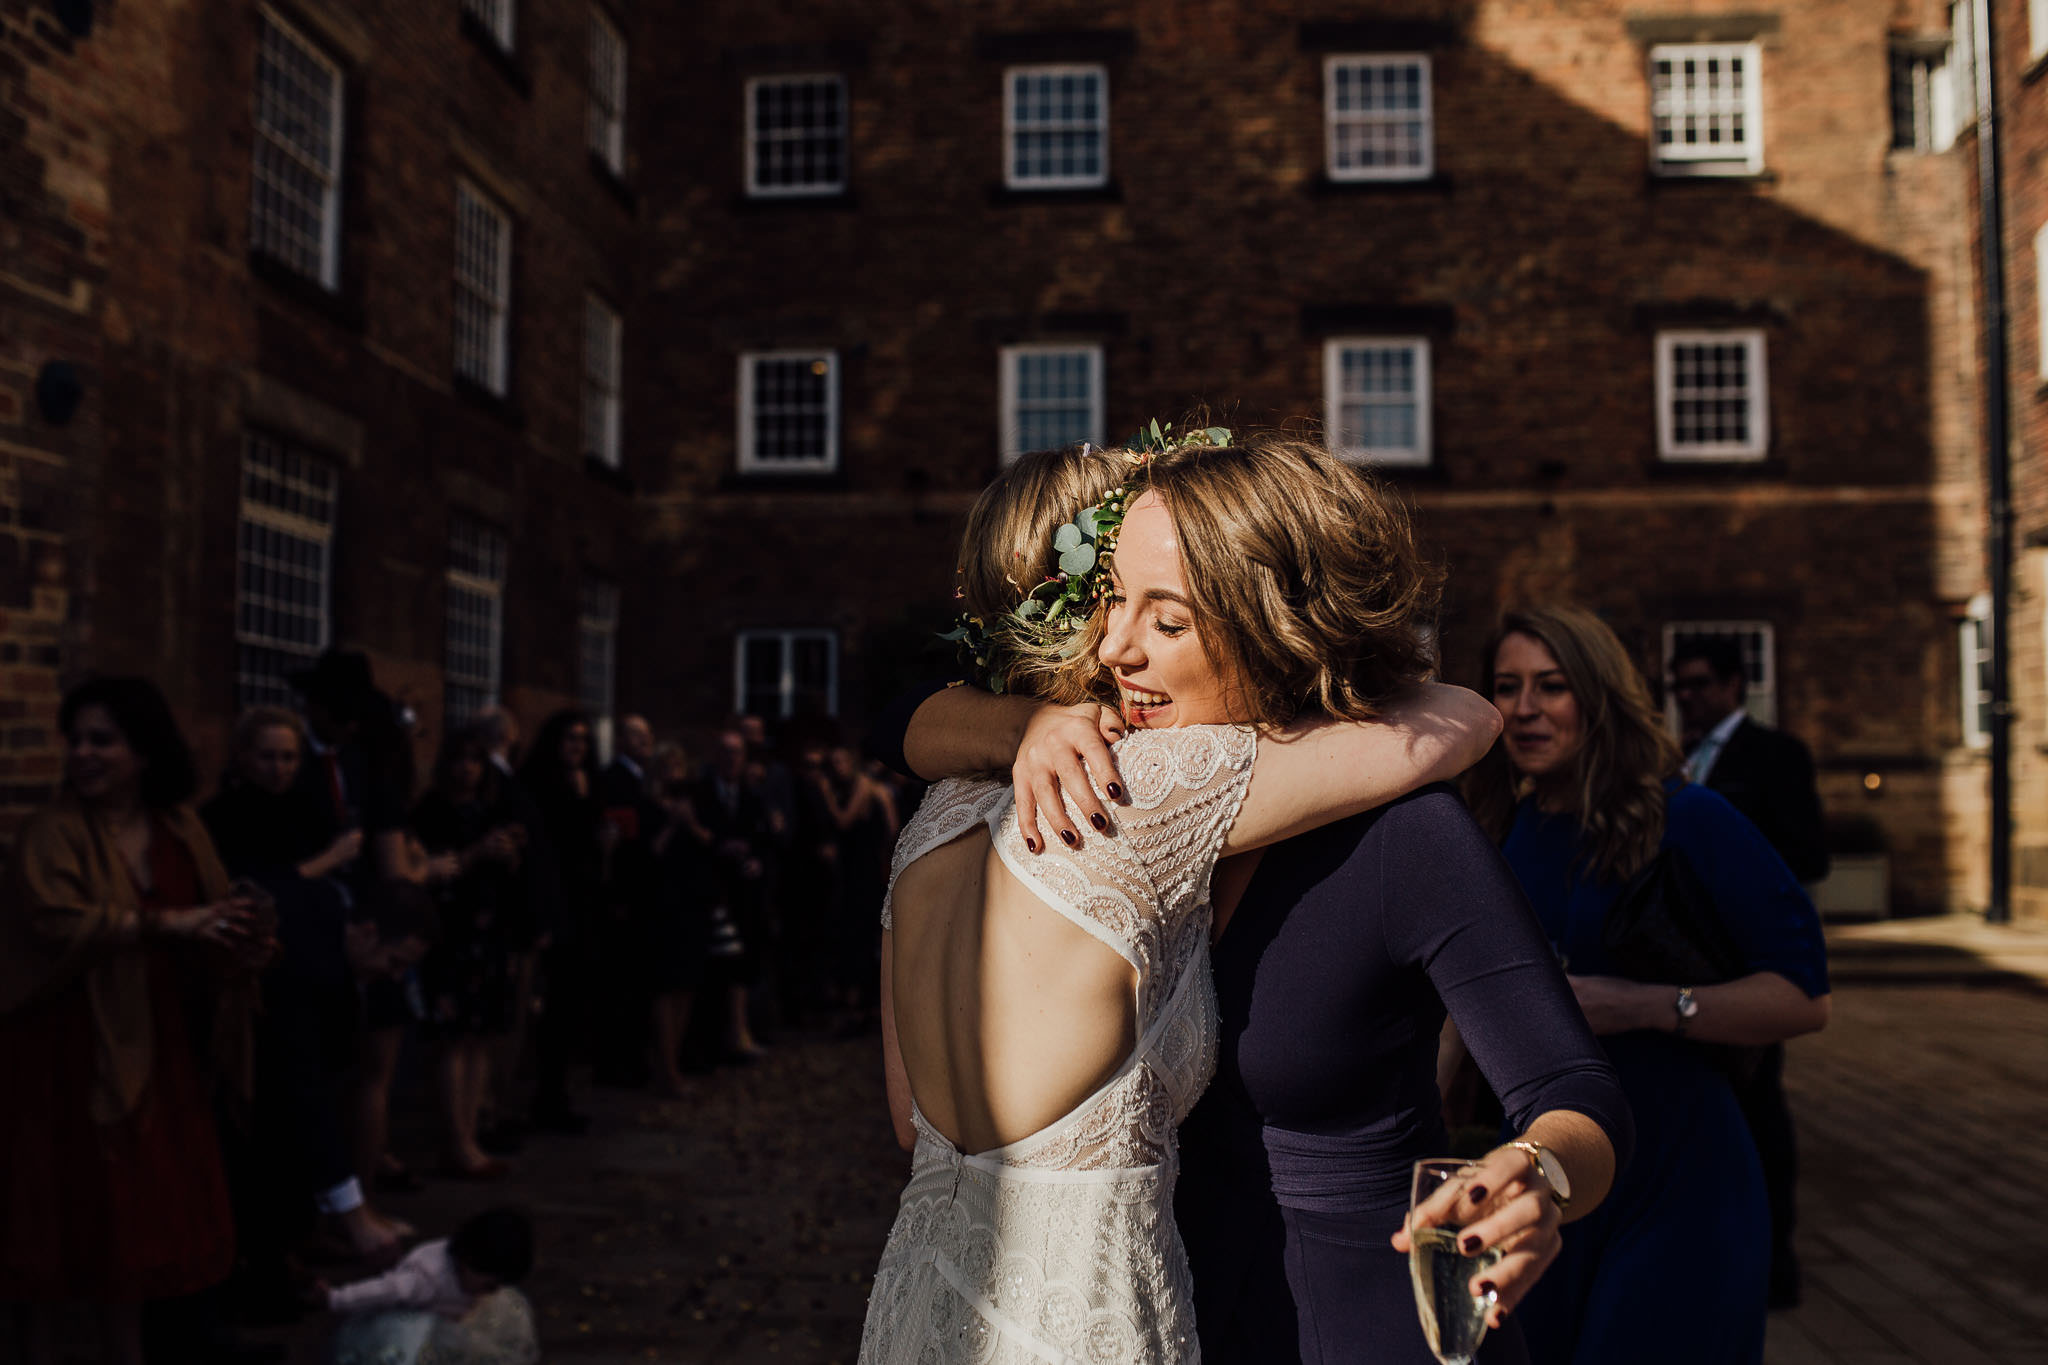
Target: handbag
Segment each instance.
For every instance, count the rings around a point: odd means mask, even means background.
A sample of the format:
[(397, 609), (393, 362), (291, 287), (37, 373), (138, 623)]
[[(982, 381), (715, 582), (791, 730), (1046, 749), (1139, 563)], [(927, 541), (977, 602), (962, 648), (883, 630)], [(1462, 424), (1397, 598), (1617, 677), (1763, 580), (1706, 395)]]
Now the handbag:
[[(1667, 846), (1627, 883), (1610, 908), (1602, 926), (1602, 945), (1619, 975), (1635, 981), (1694, 986), (1724, 983), (1751, 972), (1745, 956), (1718, 912), (1711, 893), (1682, 850)], [(1755, 1071), (1764, 1049), (1697, 1042), (1712, 1063), (1740, 1087)]]

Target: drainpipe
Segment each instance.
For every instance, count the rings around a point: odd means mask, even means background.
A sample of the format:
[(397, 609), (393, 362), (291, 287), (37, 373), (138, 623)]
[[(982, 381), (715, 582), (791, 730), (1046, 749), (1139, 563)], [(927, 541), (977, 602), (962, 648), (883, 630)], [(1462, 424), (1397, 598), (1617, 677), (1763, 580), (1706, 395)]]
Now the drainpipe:
[(1985, 918), (1992, 923), (2007, 923), (2011, 918), (2012, 840), (2011, 781), (2011, 702), (2009, 682), (2008, 617), (2012, 551), (2012, 512), (2009, 483), (2008, 386), (2008, 316), (2005, 287), (2001, 163), (1997, 134), (1991, 0), (1970, 0), (1973, 23), (1972, 69), (1975, 92), (1981, 232), (1980, 244), (1984, 302), (1983, 342), (1987, 377), (1984, 409), (1987, 511), (1986, 557), (1990, 588), (1991, 671), (1992, 675), (1989, 790), (1990, 817), (1990, 899)]

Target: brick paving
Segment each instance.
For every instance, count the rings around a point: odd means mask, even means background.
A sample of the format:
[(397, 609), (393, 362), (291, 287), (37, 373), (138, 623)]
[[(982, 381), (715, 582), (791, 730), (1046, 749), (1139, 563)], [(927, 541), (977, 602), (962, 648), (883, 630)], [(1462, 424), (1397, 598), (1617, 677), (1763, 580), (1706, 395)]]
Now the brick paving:
[[(386, 1202), (429, 1234), (444, 1231), (465, 1212), (511, 1196), (530, 1203), (544, 1229), (543, 1260), (531, 1283), (551, 1362), (567, 1365), (853, 1362), (870, 1275), (905, 1167), (884, 1118), (875, 1039), (794, 1039), (757, 1067), (699, 1078), (692, 1098), (675, 1103), (614, 1091), (588, 1097), (599, 1122), (591, 1137), (534, 1142), (514, 1183), (500, 1190), (435, 1181), (423, 1193)], [(1803, 1140), (1800, 1247), (1808, 1275), (1805, 1303), (1771, 1319), (1766, 1365), (2048, 1365), (2048, 1297), (2036, 1291), (2029, 1265), (2048, 1197), (2048, 986), (2004, 970), (1954, 973), (1946, 985), (1863, 970), (1854, 943), (1845, 943), (1831, 1029), (1793, 1044), (1787, 1077)], [(290, 1332), (296, 1363), (316, 1360), (316, 1325)], [(430, 1136), (412, 1133), (408, 1155)]]

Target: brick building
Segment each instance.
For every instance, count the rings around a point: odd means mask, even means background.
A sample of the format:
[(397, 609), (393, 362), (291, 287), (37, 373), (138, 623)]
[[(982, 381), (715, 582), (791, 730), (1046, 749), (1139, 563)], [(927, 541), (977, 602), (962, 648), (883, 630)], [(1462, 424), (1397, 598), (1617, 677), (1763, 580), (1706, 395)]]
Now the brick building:
[[(1122, 432), (1202, 403), (1237, 426), (1308, 419), (1386, 470), (1453, 571), (1441, 637), (1449, 676), (1470, 679), (1487, 622), (1506, 601), (1565, 593), (1605, 611), (1654, 673), (1677, 633), (1726, 629), (1750, 644), (1756, 707), (1814, 744), (1831, 812), (1886, 844), (1902, 908), (1981, 901), (1983, 779), (1957, 644), (1983, 587), (1965, 152), (1952, 150), (1948, 14), (1935, 0), (1800, 0), (1780, 8), (1546, 0), (1226, 3), (635, 5), (585, 0), (288, 0), (196, 6), (0, 0), (0, 137), (22, 146), (0, 164), (27, 266), (0, 274), (0, 643), (11, 682), (3, 797), (18, 805), (53, 771), (43, 721), (58, 675), (121, 666), (155, 671), (214, 749), (234, 706), (323, 639), (359, 643), (429, 717), (501, 692), (530, 714), (586, 692), (685, 726), (740, 708), (858, 720), (930, 659), (921, 647), (946, 616), (960, 514), (1012, 449)], [(84, 398), (60, 425), (33, 395), (61, 360)]]
[(852, 712), (889, 690), (916, 633), (901, 604), (942, 616), (958, 513), (1010, 448), (1109, 434), (1204, 402), (1241, 425), (1308, 417), (1381, 463), (1453, 570), (1442, 637), (1449, 676), (1473, 678), (1479, 637), (1508, 600), (1569, 594), (1606, 612), (1654, 674), (1677, 633), (1733, 630), (1752, 647), (1753, 705), (1814, 744), (1830, 811), (1890, 849), (1896, 903), (1923, 908), (1980, 896), (1982, 768), (1964, 732), (1957, 631), (1981, 587), (1964, 163), (1945, 149), (1947, 14), (1936, 5), (1810, 0), (1770, 10), (1696, 3), (1183, 4), (1136, 0), (1081, 6), (751, 6), (728, 1), (646, 16), (645, 40), (667, 56), (651, 97), (654, 124), (703, 133), (646, 142), (648, 363), (664, 381), (634, 400), (659, 576), (713, 582), (688, 633), (666, 634), (644, 662), (643, 683), (706, 709), (726, 704), (728, 659), (744, 696), (793, 708), (828, 697)]
[(4, 803), (17, 811), (45, 793), (56, 763), (49, 723), (58, 681), (92, 671), (138, 671), (160, 679), (212, 767), (238, 705), (289, 696), (282, 677), (331, 642), (366, 649), (387, 689), (412, 702), (432, 729), (502, 693), (532, 714), (581, 696), (608, 708), (620, 586), (634, 556), (632, 489), (619, 469), (620, 319), (633, 292), (639, 221), (624, 140), (625, 11), (572, 0), (167, 5), (5, 0), (0, 12), (0, 178), (7, 214), (0, 269), (0, 632), (6, 662)]

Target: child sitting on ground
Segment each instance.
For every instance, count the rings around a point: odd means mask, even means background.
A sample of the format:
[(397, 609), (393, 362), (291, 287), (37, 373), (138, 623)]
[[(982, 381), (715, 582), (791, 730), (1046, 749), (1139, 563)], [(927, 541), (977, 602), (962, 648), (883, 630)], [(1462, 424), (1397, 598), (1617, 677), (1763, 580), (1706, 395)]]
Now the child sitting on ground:
[(524, 1279), (534, 1262), (531, 1221), (517, 1209), (501, 1208), (480, 1213), (463, 1222), (451, 1237), (423, 1243), (383, 1275), (338, 1288), (323, 1288), (326, 1307), (334, 1313), (357, 1315), (396, 1309), (432, 1311), (448, 1318), (463, 1318), (481, 1296)]

